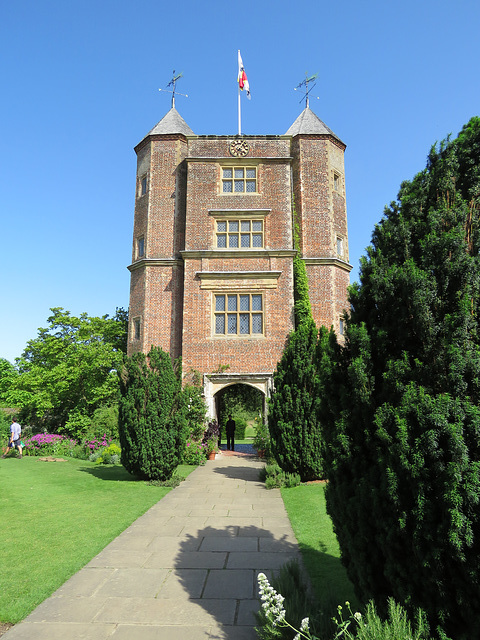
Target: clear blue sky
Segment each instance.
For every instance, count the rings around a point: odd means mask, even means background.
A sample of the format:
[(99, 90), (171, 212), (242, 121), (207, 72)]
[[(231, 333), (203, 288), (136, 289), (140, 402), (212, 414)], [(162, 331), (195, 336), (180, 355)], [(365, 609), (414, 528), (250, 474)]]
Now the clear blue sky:
[(173, 69), (185, 75), (176, 88), (190, 97), (178, 97), (175, 106), (196, 134), (235, 134), (237, 130), (237, 52), (240, 48), (252, 93), (252, 101), (242, 100), (242, 129), (245, 134), (284, 134), (302, 110), (299, 93), (293, 90), (309, 72), (320, 74), (309, 106), (346, 144), (346, 183), (352, 282), (358, 278), (358, 264), (387, 203), (396, 198), (400, 183), (424, 167), (430, 145), (459, 130), (473, 115), (479, 115), (480, 5), (477, 0), (332, 1), (316, 0), (246, 0), (239, 2), (185, 0), (181, 3), (146, 0), (140, 3), (105, 0), (17, 0), (3, 5), (0, 14), (0, 49), (2, 72), (0, 181), (2, 310), (0, 317), (0, 356), (13, 362), (46, 321), (51, 307), (62, 306), (73, 314), (114, 315), (116, 306), (128, 308), (129, 285), (136, 161), (133, 148), (170, 108), (170, 95), (157, 91), (168, 84)]

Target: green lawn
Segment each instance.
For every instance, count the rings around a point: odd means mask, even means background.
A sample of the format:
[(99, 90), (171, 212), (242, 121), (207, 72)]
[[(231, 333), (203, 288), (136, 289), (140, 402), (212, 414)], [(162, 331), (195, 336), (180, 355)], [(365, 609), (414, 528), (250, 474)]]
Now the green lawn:
[(335, 614), (337, 605), (344, 605), (347, 600), (354, 606), (358, 605), (352, 586), (340, 559), (340, 551), (330, 518), (326, 512), (325, 491), (325, 485), (320, 483), (313, 483), (291, 488), (285, 488), (281, 490), (285, 506), (300, 547), (306, 568), (308, 572), (317, 598), (320, 603), (331, 603)]
[[(166, 494), (171, 489), (149, 485), (132, 477), (120, 466), (100, 466), (87, 461), (69, 459), (64, 462), (43, 462), (33, 456), (21, 459), (9, 458), (0, 461), (0, 485), (2, 489), (0, 497), (0, 555), (2, 562), (0, 573), (0, 621), (16, 623), (27, 615), (133, 522)], [(180, 466), (178, 472), (185, 477), (194, 467)]]

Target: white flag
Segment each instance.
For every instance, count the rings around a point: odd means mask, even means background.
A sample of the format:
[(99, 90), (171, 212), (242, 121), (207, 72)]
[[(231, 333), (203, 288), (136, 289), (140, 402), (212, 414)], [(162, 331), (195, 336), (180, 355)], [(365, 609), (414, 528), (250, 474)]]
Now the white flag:
[(249, 84), (246, 73), (244, 68), (242, 59), (240, 54), (240, 50), (238, 50), (238, 64), (239, 68), (238, 75), (238, 82), (240, 90), (246, 90), (247, 98), (251, 99), (250, 89)]

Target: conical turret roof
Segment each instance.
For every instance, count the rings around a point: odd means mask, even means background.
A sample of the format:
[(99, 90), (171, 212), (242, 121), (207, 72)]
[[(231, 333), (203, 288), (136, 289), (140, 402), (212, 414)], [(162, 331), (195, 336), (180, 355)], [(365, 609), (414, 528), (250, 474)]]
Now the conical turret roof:
[(193, 131), (174, 107), (172, 107), (167, 113), (155, 126), (143, 139), (142, 142), (148, 137), (154, 135), (164, 135), (181, 134), (186, 136), (195, 135)]
[(330, 135), (342, 142), (338, 136), (326, 126), (322, 120), (308, 107), (306, 107), (287, 131), (285, 135), (293, 136), (300, 135)]

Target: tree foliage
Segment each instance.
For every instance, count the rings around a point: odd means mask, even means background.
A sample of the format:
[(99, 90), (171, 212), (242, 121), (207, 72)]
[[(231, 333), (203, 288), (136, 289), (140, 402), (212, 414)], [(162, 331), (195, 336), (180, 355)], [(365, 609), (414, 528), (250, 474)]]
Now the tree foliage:
[(0, 358), (0, 404), (4, 405), (7, 401), (9, 392), (16, 380), (18, 373), (14, 365), (4, 358)]
[(270, 443), (273, 454), (281, 468), (286, 472), (299, 474), (303, 482), (323, 477), (323, 465), (321, 452), (322, 439), (319, 418), (319, 407), (323, 386), (321, 371), (325, 364), (325, 357), (333, 343), (324, 328), (318, 331), (312, 316), (306, 267), (300, 253), (301, 245), (295, 210), (293, 207), (294, 233), (294, 245), (297, 251), (293, 260), (295, 329), (288, 338), (283, 354), (274, 374), (274, 391), (269, 401), (268, 425), (271, 439)]
[(431, 149), (426, 169), (401, 186), (397, 201), (390, 205), (374, 231), (371, 245), (361, 263), (360, 284), (350, 289), (351, 314), (347, 321), (345, 348), (330, 378), (328, 419), (323, 420), (328, 480), (327, 499), (348, 573), (363, 600), (373, 598), (379, 603), (389, 595), (409, 606), (425, 609), (433, 626), (455, 638), (476, 638), (480, 607), (478, 580), (480, 567), (480, 389), (479, 301), (480, 291), (480, 118), (473, 118), (454, 141), (447, 140)]
[(272, 451), (280, 467), (285, 471), (291, 473), (298, 473), (303, 481), (323, 478), (322, 443), (321, 425), (319, 420), (320, 410), (320, 403), (324, 393), (323, 386), (327, 368), (329, 368), (335, 341), (333, 331), (328, 332), (323, 326), (319, 332), (312, 319), (301, 323), (289, 338), (281, 359), (274, 374), (274, 384), (275, 390), (269, 403), (269, 415), (268, 420)]
[(168, 480), (180, 462), (184, 451), (186, 434), (184, 396), (181, 389), (181, 384), (173, 368), (170, 356), (158, 347), (153, 347), (148, 355), (137, 353), (127, 359), (119, 373), (121, 396), (119, 406), (119, 430), (122, 453), (121, 460), (127, 471), (140, 478), (159, 480)]
[(185, 397), (186, 409), (186, 419), (188, 434), (189, 438), (197, 442), (201, 440), (205, 431), (206, 426), (207, 408), (203, 394), (203, 387), (196, 385), (185, 385), (183, 392)]
[[(119, 308), (115, 317), (89, 317), (85, 312), (76, 318), (59, 306), (53, 309), (46, 328), (39, 328), (37, 338), (29, 341), (23, 354), (16, 362), (18, 375), (14, 377), (5, 395), (10, 404), (21, 408), (21, 420), (39, 429), (43, 428), (53, 432), (63, 431), (75, 436), (79, 424), (88, 425), (90, 418), (99, 407), (117, 402), (118, 383), (115, 370), (121, 362), (126, 344), (126, 312)], [(72, 426), (69, 431), (69, 421)]]

